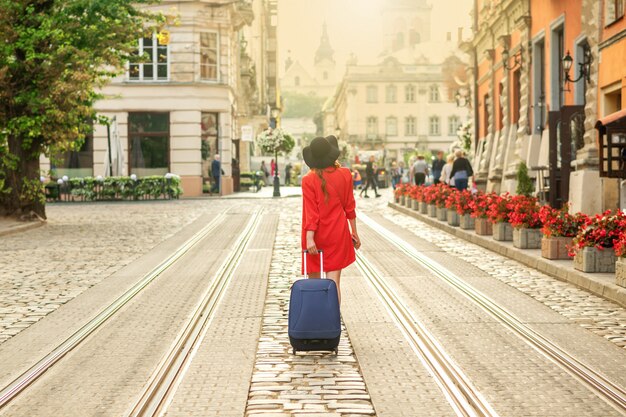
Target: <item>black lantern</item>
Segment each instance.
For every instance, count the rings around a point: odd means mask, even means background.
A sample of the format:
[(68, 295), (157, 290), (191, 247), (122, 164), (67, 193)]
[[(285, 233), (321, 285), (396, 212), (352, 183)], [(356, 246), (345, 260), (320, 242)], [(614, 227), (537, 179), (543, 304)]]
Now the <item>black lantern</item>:
[(593, 58), (589, 47), (585, 46), (583, 50), (584, 57), (583, 62), (578, 63), (579, 67), (579, 76), (575, 79), (571, 79), (569, 73), (573, 64), (573, 59), (571, 56), (569, 51), (567, 51), (566, 55), (562, 58), (562, 62), (564, 75), (564, 86), (566, 90), (570, 82), (574, 83), (584, 78), (587, 83), (591, 82), (590, 81), (591, 63), (593, 62)]
[(522, 65), (522, 48), (520, 47), (519, 51), (514, 55), (513, 56), (514, 61), (512, 65), (510, 67), (508, 63), (510, 59), (509, 49), (505, 48), (504, 48), (502, 52), (502, 57), (503, 67), (507, 70), (512, 70), (517, 67)]

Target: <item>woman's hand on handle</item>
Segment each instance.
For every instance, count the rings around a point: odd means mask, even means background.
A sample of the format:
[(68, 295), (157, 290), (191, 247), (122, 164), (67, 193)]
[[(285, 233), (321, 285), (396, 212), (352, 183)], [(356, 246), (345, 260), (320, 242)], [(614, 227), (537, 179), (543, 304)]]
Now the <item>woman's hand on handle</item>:
[(316, 255), (318, 254), (318, 250), (315, 243), (314, 236), (314, 232), (312, 231), (307, 231), (306, 242), (307, 250), (310, 255)]
[(354, 246), (354, 248), (358, 250), (361, 247), (361, 243), (360, 238), (357, 233), (353, 233), (352, 235), (352, 239)]

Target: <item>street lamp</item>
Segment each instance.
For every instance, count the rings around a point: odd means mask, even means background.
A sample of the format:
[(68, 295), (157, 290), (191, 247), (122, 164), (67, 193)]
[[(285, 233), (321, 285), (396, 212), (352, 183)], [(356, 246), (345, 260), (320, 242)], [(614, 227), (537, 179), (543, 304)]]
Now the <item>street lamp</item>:
[(590, 48), (587, 46), (585, 46), (583, 52), (584, 57), (583, 62), (578, 63), (579, 67), (579, 76), (575, 79), (570, 78), (569, 73), (573, 64), (573, 59), (571, 56), (568, 50), (566, 54), (562, 59), (563, 68), (564, 76), (564, 83), (565, 91), (569, 91), (568, 86), (570, 82), (574, 83), (584, 78), (587, 83), (591, 82), (590, 81), (591, 64), (593, 61), (593, 57)]
[[(278, 150), (275, 150), (274, 178), (273, 183), (273, 197), (281, 197), (280, 190), (279, 176), (278, 154)], [(273, 125), (271, 129), (278, 128), (278, 122), (280, 114), (280, 110), (277, 108), (272, 108), (271, 113), (270, 125)]]
[(517, 67), (522, 65), (522, 48), (520, 47), (519, 51), (514, 55), (513, 56), (514, 60), (513, 65), (509, 66), (508, 63), (510, 58), (510, 54), (508, 49), (507, 48), (503, 49), (502, 54), (503, 67), (507, 70), (512, 70)]

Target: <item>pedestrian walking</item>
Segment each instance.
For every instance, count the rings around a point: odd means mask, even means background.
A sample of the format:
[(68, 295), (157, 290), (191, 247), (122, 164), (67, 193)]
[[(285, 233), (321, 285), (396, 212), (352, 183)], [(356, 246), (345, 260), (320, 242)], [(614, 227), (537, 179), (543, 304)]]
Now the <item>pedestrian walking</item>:
[(358, 169), (354, 166), (352, 168), (353, 188), (356, 190), (362, 186), (362, 177)]
[(467, 189), (468, 185), (468, 179), (474, 175), (472, 167), (470, 163), (464, 156), (463, 151), (457, 150), (455, 153), (456, 158), (453, 165), (450, 175), (450, 179), (454, 179), (454, 183), (455, 187), (459, 190)]
[(443, 167), (445, 166), (446, 162), (443, 158), (444, 155), (442, 151), (438, 151), (440, 152), (437, 152), (437, 157), (432, 163), (431, 170), (432, 168), (433, 179), (433, 183), (437, 185), (440, 181), (440, 179)]
[(317, 137), (311, 141), (311, 144), (303, 149), (303, 159), (312, 170), (302, 180), (303, 203), (302, 220), (302, 248), (308, 251), (306, 258), (310, 278), (320, 278), (320, 263), (317, 255), (319, 250), (324, 250), (324, 263), (327, 277), (336, 283), (340, 303), (341, 299), (340, 284), (341, 271), (355, 261), (355, 249), (359, 249), (361, 243), (356, 226), (355, 202), (352, 190), (352, 176), (349, 169), (340, 167), (337, 161), (340, 153), (338, 147), (333, 146), (327, 138)]
[(426, 163), (423, 155), (418, 155), (416, 162), (412, 165), (412, 174), (416, 185), (421, 185), (425, 184), (427, 176), (429, 172), (428, 164)]
[(402, 173), (400, 168), (396, 162), (392, 162), (391, 170), (390, 171), (392, 182), (392, 188), (395, 189), (398, 184), (401, 183)]
[(443, 166), (442, 172), (440, 177), (440, 181), (450, 186), (454, 187), (454, 181), (455, 180), (450, 177), (450, 173), (451, 173), (454, 160), (454, 156), (455, 155), (451, 154), (447, 156), (446, 165)]
[(223, 174), (221, 167), (220, 155), (216, 154), (211, 164), (211, 175), (214, 181), (214, 183), (211, 189), (211, 193), (215, 192), (218, 193), (220, 192), (220, 187), (221, 183), (220, 182), (221, 174)]
[(290, 185), (291, 181), (291, 176), (292, 164), (289, 162), (288, 161), (285, 167), (285, 185), (288, 186)]
[(372, 187), (375, 193), (375, 197), (381, 197), (377, 190), (377, 185), (375, 175), (375, 158), (372, 154), (366, 164), (366, 168), (365, 172), (366, 174), (366, 180), (365, 187), (361, 190), (360, 195), (366, 197), (364, 198), (369, 198), (367, 191), (370, 186)]
[(265, 185), (268, 185), (269, 183), (268, 179), (269, 175), (269, 172), (264, 160), (261, 162), (260, 171), (262, 171), (264, 176), (264, 181)]

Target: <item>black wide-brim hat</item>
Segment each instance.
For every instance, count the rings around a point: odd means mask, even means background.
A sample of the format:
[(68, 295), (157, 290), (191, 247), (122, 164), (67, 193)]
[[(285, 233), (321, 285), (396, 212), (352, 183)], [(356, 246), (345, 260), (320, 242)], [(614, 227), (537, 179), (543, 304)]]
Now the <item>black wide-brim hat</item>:
[(311, 168), (323, 169), (334, 165), (340, 154), (337, 138), (331, 135), (325, 138), (323, 137), (317, 137), (312, 140), (309, 146), (305, 147), (303, 150), (303, 158), (306, 164)]

